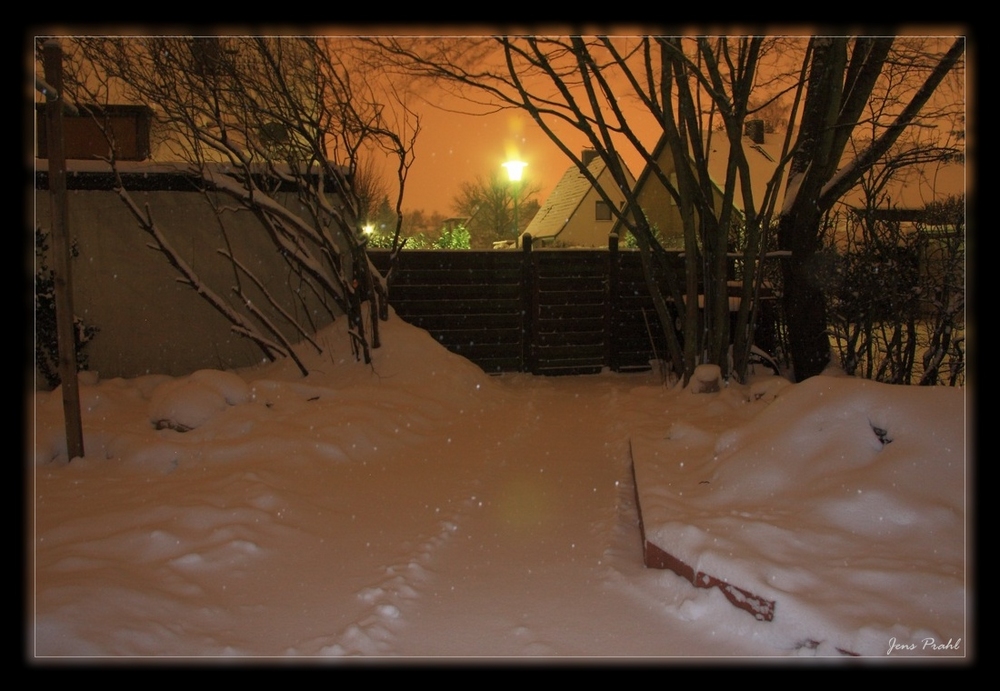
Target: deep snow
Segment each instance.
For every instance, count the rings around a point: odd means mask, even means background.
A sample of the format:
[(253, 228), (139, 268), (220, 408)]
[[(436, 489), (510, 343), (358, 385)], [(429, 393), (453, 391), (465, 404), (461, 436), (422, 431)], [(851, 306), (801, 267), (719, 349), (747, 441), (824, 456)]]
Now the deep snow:
[[(149, 376), (128, 380), (81, 375), (86, 457), (67, 463), (60, 392), (33, 393), (32, 513), (27, 653), (35, 662), (67, 657), (266, 657), (409, 656), (468, 660), (533, 657), (782, 659), (802, 656), (845, 659), (839, 649), (889, 661), (916, 656), (968, 662), (974, 650), (965, 389), (896, 387), (840, 376), (822, 376), (797, 384), (766, 376), (710, 394), (663, 386), (652, 372), (549, 378), (512, 373), (493, 378), (395, 316), (382, 325), (384, 343), (371, 367), (351, 361), (341, 323), (321, 332), (322, 355), (300, 348), (313, 373), (303, 379), (288, 361), (234, 373), (203, 371), (184, 377)], [(673, 572), (644, 568), (631, 460), (634, 454), (646, 535), (704, 571), (775, 600), (774, 620), (760, 621), (731, 605), (718, 589), (697, 589)]]

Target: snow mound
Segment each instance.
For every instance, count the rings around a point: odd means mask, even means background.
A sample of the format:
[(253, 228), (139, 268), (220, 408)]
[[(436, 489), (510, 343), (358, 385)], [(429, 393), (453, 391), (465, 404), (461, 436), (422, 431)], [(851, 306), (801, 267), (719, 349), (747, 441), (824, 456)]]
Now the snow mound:
[(366, 365), (351, 351), (347, 320), (339, 319), (320, 330), (315, 337), (323, 352), (304, 344), (296, 346), (296, 352), (310, 373), (304, 379), (289, 358), (240, 371), (251, 384), (261, 380), (289, 381), (326, 389), (324, 396), (337, 392), (345, 393), (373, 387), (377, 390), (419, 391), (438, 404), (454, 407), (464, 402), (475, 403), (482, 399), (485, 392), (497, 390), (494, 380), (474, 363), (449, 351), (424, 330), (410, 324), (398, 317), (390, 305), (390, 318), (378, 324), (381, 346), (371, 350), (371, 363)]
[[(647, 540), (697, 570), (776, 602), (774, 624), (801, 629), (802, 636), (864, 654), (885, 654), (881, 648), (894, 634), (901, 640), (920, 631), (943, 641), (962, 629), (964, 608), (965, 478), (963, 392), (953, 388), (892, 386), (853, 378), (819, 376), (759, 398), (755, 405), (771, 400), (750, 422), (717, 435), (712, 443), (705, 432), (675, 425), (668, 438), (633, 438), (635, 469)], [(943, 597), (949, 608), (913, 617), (912, 599), (934, 592)], [(829, 592), (828, 607), (815, 608), (816, 592)], [(840, 585), (846, 579), (852, 584), (849, 601)]]
[(168, 428), (183, 432), (198, 428), (227, 407), (247, 402), (252, 398), (251, 389), (243, 379), (236, 374), (214, 370), (199, 370), (186, 377), (168, 381), (158, 386), (152, 393), (148, 420), (158, 429)]
[(772, 402), (779, 394), (781, 390), (790, 384), (788, 380), (780, 376), (765, 376), (754, 380), (750, 385), (750, 399), (754, 401), (762, 401), (768, 403)]
[(718, 392), (722, 387), (722, 379), (721, 368), (717, 365), (698, 365), (693, 373), (687, 388), (690, 393), (707, 393)]

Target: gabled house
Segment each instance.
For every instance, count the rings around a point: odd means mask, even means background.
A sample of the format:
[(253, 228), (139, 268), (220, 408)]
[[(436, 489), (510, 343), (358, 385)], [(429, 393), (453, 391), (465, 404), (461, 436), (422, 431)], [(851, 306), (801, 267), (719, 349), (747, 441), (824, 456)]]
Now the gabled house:
[[(609, 235), (615, 224), (614, 215), (599, 193), (574, 164), (567, 170), (521, 236), (530, 234), (534, 245), (565, 247), (606, 247)], [(589, 171), (609, 198), (621, 209), (625, 203), (625, 196), (602, 159), (592, 150), (584, 150), (582, 158)], [(635, 185), (635, 179), (623, 163), (629, 186)]]
[[(671, 249), (683, 249), (683, 226), (679, 208), (676, 201), (649, 166), (645, 167), (636, 183), (635, 190), (640, 206), (645, 212), (654, 233), (658, 233), (663, 245)], [(773, 174), (780, 156), (781, 140), (778, 135), (765, 136), (762, 121), (747, 122), (744, 138), (744, 146), (751, 174), (751, 185), (755, 202), (759, 204), (765, 192), (767, 183)], [(723, 132), (712, 132), (707, 140), (709, 173), (714, 183), (716, 208), (721, 205), (729, 148), (729, 143)], [(665, 137), (661, 137), (652, 153), (660, 168), (673, 185), (677, 184), (676, 168), (672, 154)], [(742, 212), (742, 197), (738, 189), (734, 201), (737, 211)], [(620, 222), (615, 225), (615, 231), (621, 238), (627, 234), (624, 225)]]
[[(913, 216), (929, 202), (965, 193), (965, 165), (953, 162), (936, 162), (913, 167), (890, 181), (885, 190), (885, 198), (880, 204), (880, 214), (885, 216), (900, 215), (907, 217)], [(658, 231), (666, 248), (683, 248), (683, 230), (678, 205), (648, 165), (637, 180), (635, 188), (639, 202), (654, 230)], [(761, 120), (752, 120), (745, 124), (743, 143), (749, 169), (754, 202), (759, 207), (779, 162), (785, 133), (767, 133)], [(717, 204), (721, 202), (729, 151), (729, 141), (722, 132), (712, 132), (708, 141), (708, 169), (715, 186)], [(663, 172), (676, 184), (675, 164), (665, 138), (661, 138), (653, 154)], [(845, 216), (865, 207), (864, 195), (860, 186), (856, 186), (839, 201)], [(734, 199), (735, 210), (742, 212), (742, 194), (737, 180), (737, 189)], [(787, 165), (777, 197), (778, 209), (782, 203), (787, 173)], [(615, 229), (620, 237), (626, 234), (619, 222)]]

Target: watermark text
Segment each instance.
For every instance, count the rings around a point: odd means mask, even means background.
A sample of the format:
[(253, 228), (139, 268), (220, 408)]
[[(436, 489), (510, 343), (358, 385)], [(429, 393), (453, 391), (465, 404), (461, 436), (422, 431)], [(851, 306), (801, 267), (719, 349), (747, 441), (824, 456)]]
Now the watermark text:
[(962, 638), (953, 639), (949, 638), (947, 642), (939, 642), (933, 638), (925, 638), (918, 642), (906, 643), (899, 643), (896, 638), (892, 637), (889, 641), (889, 645), (886, 655), (890, 655), (894, 652), (902, 651), (909, 652), (921, 651), (926, 652), (957, 651), (961, 649)]

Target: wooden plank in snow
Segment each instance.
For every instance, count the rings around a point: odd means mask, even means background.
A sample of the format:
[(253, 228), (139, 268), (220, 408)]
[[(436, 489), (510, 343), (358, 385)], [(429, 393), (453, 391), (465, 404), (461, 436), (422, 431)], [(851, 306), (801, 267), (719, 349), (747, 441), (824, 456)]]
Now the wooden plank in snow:
[(700, 588), (718, 588), (733, 605), (749, 613), (759, 620), (772, 621), (774, 614), (775, 602), (762, 597), (709, 574), (696, 570), (690, 565), (670, 553), (668, 545), (657, 545), (647, 539), (643, 520), (639, 489), (635, 471), (635, 458), (632, 454), (630, 442), (630, 451), (636, 502), (639, 518), (640, 533), (642, 540), (644, 565), (649, 568), (670, 569), (687, 580), (694, 586)]

